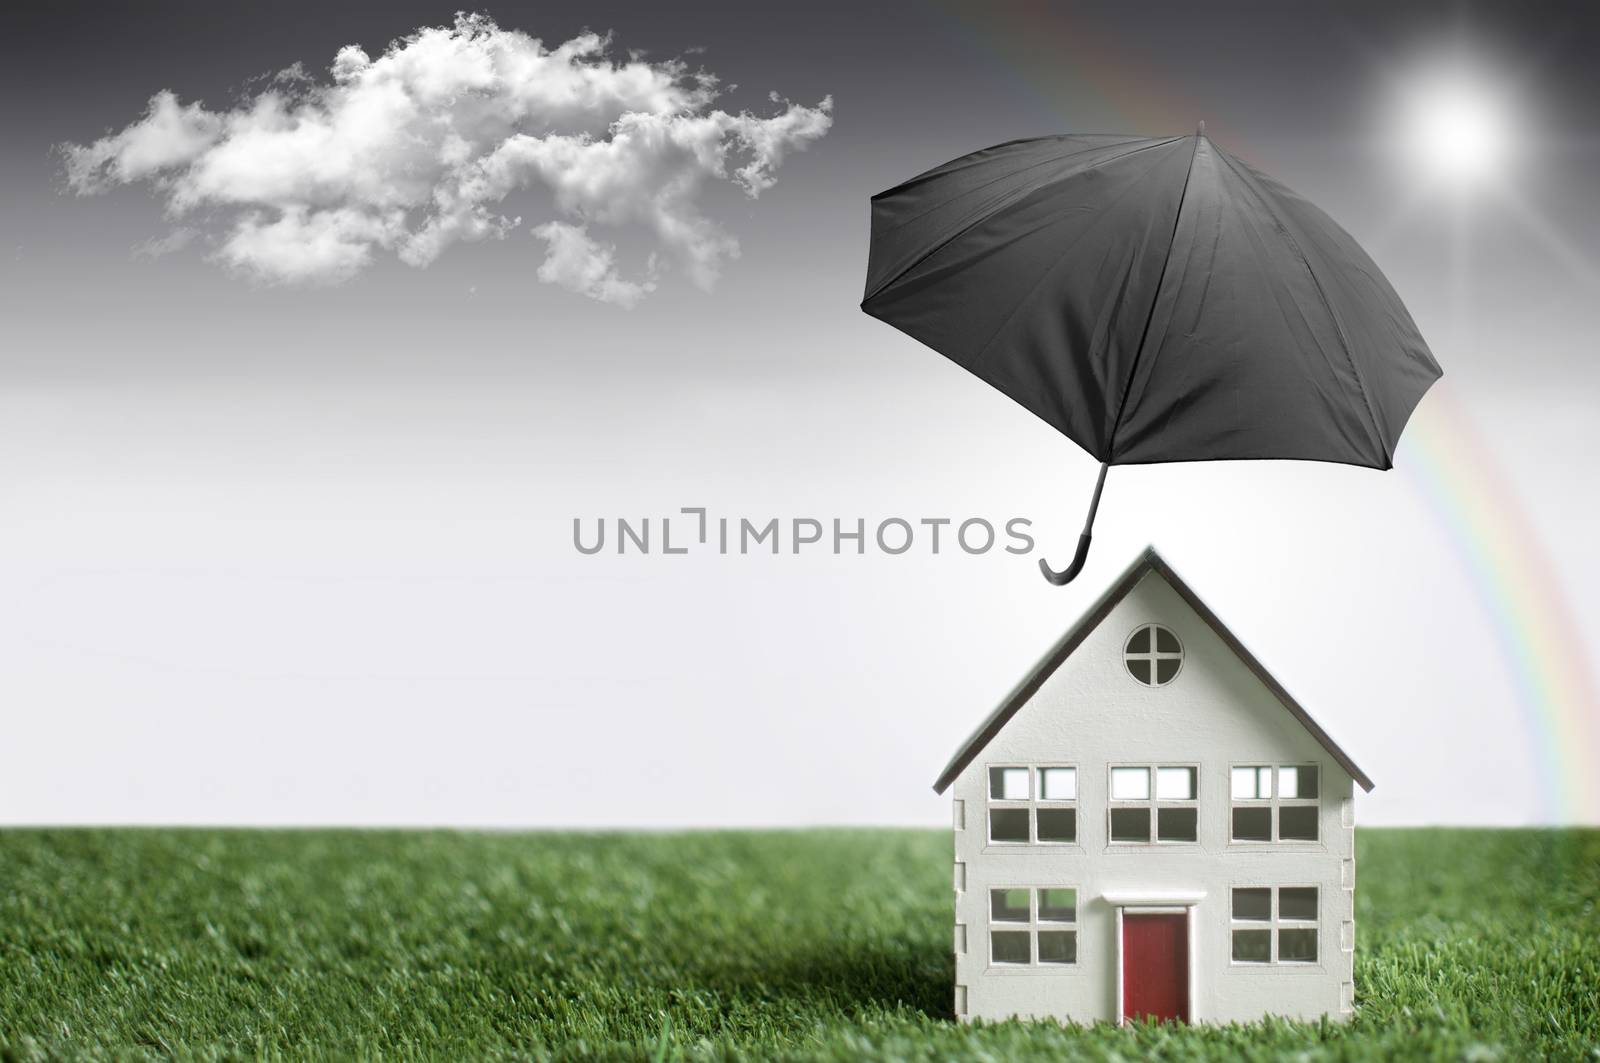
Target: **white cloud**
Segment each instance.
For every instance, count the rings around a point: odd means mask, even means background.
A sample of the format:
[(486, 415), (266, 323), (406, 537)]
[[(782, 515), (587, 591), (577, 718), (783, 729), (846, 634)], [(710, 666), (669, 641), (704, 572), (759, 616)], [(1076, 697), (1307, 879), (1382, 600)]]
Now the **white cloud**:
[(82, 195), (102, 191), (112, 186), (149, 178), (164, 171), (189, 165), (216, 143), (223, 127), (221, 117), (204, 110), (199, 104), (180, 105), (174, 93), (164, 90), (151, 97), (144, 117), (116, 134), (101, 139), (88, 146), (66, 145), (64, 149), (69, 186)]
[(315, 210), (289, 204), (271, 219), (254, 212), (240, 216), (218, 251), (218, 258), (229, 266), (268, 282), (339, 284), (370, 264), (373, 247), (391, 248), (403, 231), (404, 212), (393, 210), (381, 213), (342, 207)]
[(534, 229), (533, 234), (547, 241), (548, 255), (538, 271), (539, 280), (558, 285), (598, 300), (630, 308), (656, 287), (653, 278), (640, 282), (627, 281), (616, 275), (614, 247), (599, 244), (590, 238), (585, 227), (558, 222), (549, 222)]
[(765, 117), (716, 109), (717, 79), (677, 62), (611, 58), (608, 38), (587, 32), (554, 48), (479, 16), (459, 16), (451, 28), (421, 28), (374, 59), (355, 44), (339, 50), (330, 68), (331, 82), (317, 83), (292, 67), (260, 93), (230, 110), (214, 112), (164, 91), (153, 96), (142, 119), (91, 144), (62, 146), (69, 189), (83, 195), (146, 180), (164, 197), (168, 213), (191, 228), (218, 224), (216, 260), (239, 272), (272, 283), (338, 283), (355, 275), (381, 251), (423, 268), (454, 243), (506, 237), (521, 222), (500, 212), (506, 197), (525, 190), (545, 190), (553, 218), (531, 230), (547, 244), (538, 277), (604, 301), (631, 306), (655, 287), (655, 258), (641, 281), (619, 276), (613, 247), (590, 237), (593, 226), (640, 226), (654, 238), (664, 262), (679, 265), (703, 289), (714, 285), (725, 262), (739, 254), (738, 241), (698, 207), (709, 182), (729, 181), (753, 199), (772, 186), (785, 155), (822, 137), (831, 126), (831, 98), (809, 108), (771, 96), (776, 112)]
[(133, 248), (134, 258), (154, 259), (178, 252), (188, 246), (199, 234), (198, 230), (188, 227), (179, 227), (162, 236), (145, 240)]

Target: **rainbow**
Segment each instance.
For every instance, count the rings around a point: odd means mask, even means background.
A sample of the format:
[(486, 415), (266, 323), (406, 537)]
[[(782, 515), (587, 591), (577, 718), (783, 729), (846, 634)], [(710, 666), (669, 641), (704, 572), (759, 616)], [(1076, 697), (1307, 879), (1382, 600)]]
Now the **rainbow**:
[(1600, 713), (1592, 674), (1554, 564), (1525, 518), (1511, 488), (1447, 378), (1435, 384), (1414, 413), (1398, 448), (1396, 466), (1425, 498), (1470, 577), (1477, 596), (1494, 631), (1529, 734), (1547, 817), (1556, 822), (1593, 822), (1600, 818), (1600, 791), (1594, 784), (1593, 768), (1600, 760)]
[[(1414, 413), (1398, 448), (1396, 466), (1425, 502), (1460, 561), (1497, 641), (1528, 737), (1545, 820), (1554, 823), (1600, 823), (1600, 786), (1593, 769), (1600, 764), (1600, 704), (1594, 677), (1556, 568), (1516, 501), (1514, 492), (1447, 378), (1432, 388)], [(1111, 121), (1113, 125), (1093, 132), (1173, 133), (1197, 117), (1207, 117), (1210, 130), (1237, 152), (1243, 142), (1213, 116), (1196, 116), (1194, 102), (1163, 86), (1159, 73), (1135, 63), (1090, 22), (1048, 2), (960, 7), (935, 0), (964, 44), (984, 54), (1050, 115)]]

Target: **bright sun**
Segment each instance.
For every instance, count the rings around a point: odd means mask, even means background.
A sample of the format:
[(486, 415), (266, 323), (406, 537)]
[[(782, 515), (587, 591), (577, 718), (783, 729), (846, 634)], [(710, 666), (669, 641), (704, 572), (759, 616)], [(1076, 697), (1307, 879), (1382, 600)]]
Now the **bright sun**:
[(1462, 186), (1480, 184), (1504, 169), (1509, 152), (1510, 130), (1505, 104), (1487, 85), (1457, 72), (1416, 84), (1409, 95), (1405, 127), (1405, 141), (1416, 162), (1434, 179)]

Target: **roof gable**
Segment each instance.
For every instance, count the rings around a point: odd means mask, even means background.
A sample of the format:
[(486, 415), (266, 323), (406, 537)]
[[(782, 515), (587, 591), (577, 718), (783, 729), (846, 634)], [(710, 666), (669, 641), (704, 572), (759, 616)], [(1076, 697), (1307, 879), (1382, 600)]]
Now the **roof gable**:
[(1369, 792), (1375, 787), (1372, 781), (1265, 668), (1152, 547), (1148, 547), (1076, 623), (1031, 672), (961, 746), (933, 786), (941, 795), (1079, 646), (1148, 573), (1156, 571), (1247, 668), (1353, 780)]

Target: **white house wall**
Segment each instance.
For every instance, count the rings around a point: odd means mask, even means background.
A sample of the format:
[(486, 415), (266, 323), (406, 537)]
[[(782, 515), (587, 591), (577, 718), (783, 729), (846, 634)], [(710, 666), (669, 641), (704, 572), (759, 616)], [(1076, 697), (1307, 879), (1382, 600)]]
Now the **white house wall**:
[[(961, 773), (951, 789), (955, 803), (956, 1011), (961, 1018), (1054, 1017), (1083, 1022), (1117, 1019), (1117, 910), (1106, 896), (1204, 895), (1190, 910), (1191, 1020), (1205, 1022), (1249, 1021), (1270, 1014), (1304, 1018), (1349, 1015), (1352, 997), (1354, 851), (1352, 780), (1157, 572), (1151, 572), (1124, 598)], [(1077, 767), (1077, 843), (1071, 846), (987, 842), (987, 769), (994, 764), (1068, 763)], [(1107, 803), (1111, 764), (1198, 764), (1198, 844), (1109, 845)], [(990, 964), (990, 888), (1069, 886), (1078, 890), (1077, 964), (1056, 969), (997, 967)], [(1320, 766), (1318, 843), (1231, 843), (1230, 767), (1237, 764), (1314, 764)], [(1302, 965), (1235, 965), (1231, 959), (1230, 911), (1233, 886), (1319, 886), (1318, 963)], [(1146, 687), (1127, 674), (1121, 654), (1125, 640), (1139, 625), (1154, 622), (1173, 630), (1186, 653), (1179, 676), (1165, 687)]]

